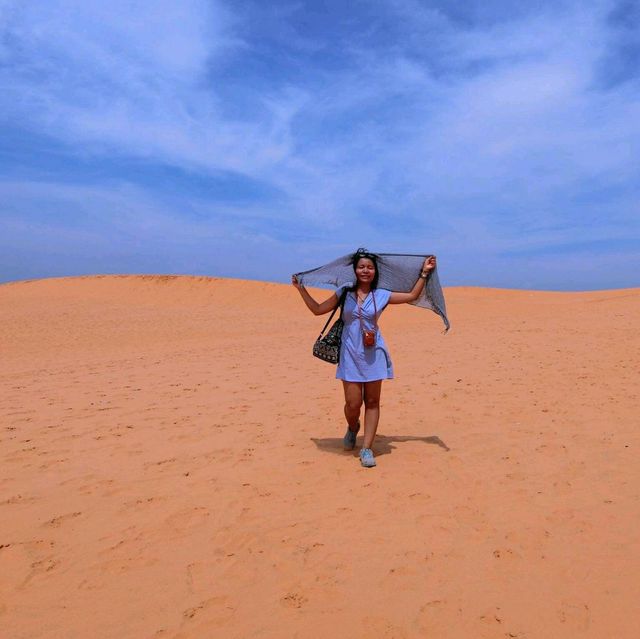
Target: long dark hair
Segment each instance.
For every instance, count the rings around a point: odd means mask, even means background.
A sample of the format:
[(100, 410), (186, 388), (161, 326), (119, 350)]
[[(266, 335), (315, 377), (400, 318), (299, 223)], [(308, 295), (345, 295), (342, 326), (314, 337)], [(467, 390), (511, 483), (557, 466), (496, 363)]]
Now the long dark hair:
[[(375, 269), (375, 274), (370, 287), (373, 289), (377, 288), (379, 276), (379, 272), (378, 263), (379, 257), (364, 248), (358, 248), (356, 252), (351, 257), (350, 262), (353, 268), (355, 275), (357, 266), (360, 259), (368, 259), (373, 262)], [(356, 281), (351, 289), (355, 291), (357, 287), (357, 276)]]

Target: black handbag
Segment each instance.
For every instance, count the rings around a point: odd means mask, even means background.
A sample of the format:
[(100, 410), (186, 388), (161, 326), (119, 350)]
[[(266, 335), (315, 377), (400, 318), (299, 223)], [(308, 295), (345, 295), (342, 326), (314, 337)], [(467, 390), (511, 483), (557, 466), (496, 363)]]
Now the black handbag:
[[(344, 324), (342, 317), (344, 304), (345, 303), (347, 291), (345, 289), (341, 296), (338, 304), (330, 316), (313, 346), (313, 355), (322, 360), (334, 364), (339, 364), (341, 341)], [(340, 316), (323, 337), (323, 335), (334, 316), (339, 306), (340, 310)]]

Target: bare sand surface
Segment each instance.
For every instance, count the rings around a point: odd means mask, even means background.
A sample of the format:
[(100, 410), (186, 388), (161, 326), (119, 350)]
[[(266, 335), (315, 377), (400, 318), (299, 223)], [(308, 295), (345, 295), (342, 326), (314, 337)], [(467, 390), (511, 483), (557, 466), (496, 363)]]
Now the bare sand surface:
[(388, 308), (380, 323), (394, 360), (396, 380), (384, 383), (376, 469), (361, 469), (356, 454), (341, 451), (343, 431), (341, 389), (331, 366), (311, 357), (310, 348), (324, 320), (308, 313), (292, 286), (197, 277), (100, 276), (11, 283), (0, 286), (0, 633), (3, 639), (284, 638), (637, 638), (640, 634), (640, 448), (638, 367), (640, 348), (640, 290), (558, 293), (460, 288), (445, 291), (453, 330), (445, 337), (437, 315), (408, 306)]

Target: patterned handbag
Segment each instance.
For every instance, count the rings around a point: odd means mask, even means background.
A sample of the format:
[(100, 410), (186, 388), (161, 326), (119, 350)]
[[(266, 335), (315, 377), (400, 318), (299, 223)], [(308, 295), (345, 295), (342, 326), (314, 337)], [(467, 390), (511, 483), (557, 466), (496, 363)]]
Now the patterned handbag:
[[(343, 309), (347, 291), (345, 290), (342, 294), (339, 303), (330, 316), (313, 346), (313, 355), (322, 360), (334, 364), (339, 364), (341, 341), (344, 325), (342, 317)], [(323, 337), (323, 334), (336, 313), (338, 306), (340, 309), (340, 316)]]

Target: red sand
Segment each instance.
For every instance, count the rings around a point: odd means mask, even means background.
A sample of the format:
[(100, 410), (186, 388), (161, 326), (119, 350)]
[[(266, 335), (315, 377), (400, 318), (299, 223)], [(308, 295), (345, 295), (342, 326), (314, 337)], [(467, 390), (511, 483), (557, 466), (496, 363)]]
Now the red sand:
[(355, 453), (341, 451), (343, 426), (341, 391), (332, 366), (311, 357), (309, 350), (324, 320), (309, 314), (293, 287), (235, 280), (182, 277), (105, 276), (12, 283), (0, 286), (0, 626), (3, 638), (360, 638), (636, 638), (640, 621), (640, 438), (638, 426), (638, 360), (640, 341), (640, 290), (558, 293), (459, 288), (445, 291), (453, 330), (445, 337), (438, 316), (409, 306), (388, 308), (380, 323), (394, 360), (397, 379), (384, 384), (376, 469), (362, 469)]

